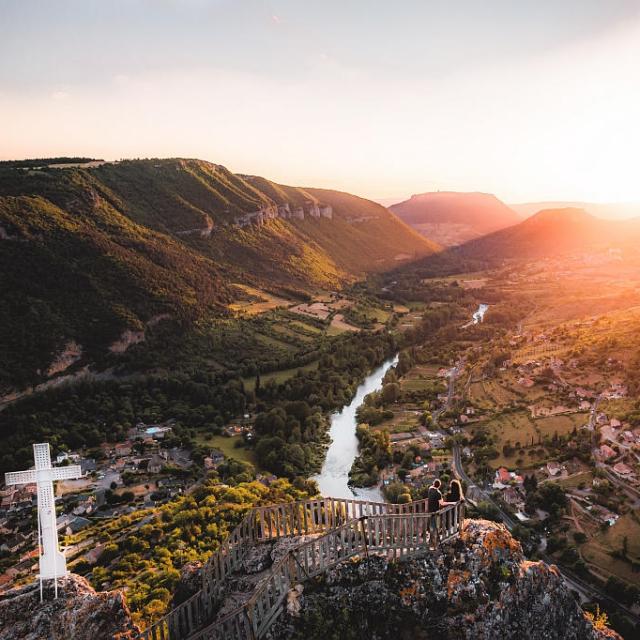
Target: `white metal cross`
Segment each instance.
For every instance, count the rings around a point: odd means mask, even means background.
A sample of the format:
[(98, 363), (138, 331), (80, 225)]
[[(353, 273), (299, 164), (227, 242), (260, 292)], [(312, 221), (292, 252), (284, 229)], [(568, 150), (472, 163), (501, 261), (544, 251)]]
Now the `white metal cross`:
[(33, 444), (35, 464), (35, 469), (24, 471), (5, 473), (5, 485), (37, 484), (38, 504), (38, 531), (40, 595), (42, 600), (42, 584), (44, 579), (54, 579), (55, 596), (57, 599), (57, 578), (67, 575), (65, 555), (60, 551), (57, 532), (55, 503), (53, 487), (53, 481), (57, 480), (81, 478), (82, 474), (81, 467), (77, 465), (71, 465), (64, 467), (52, 467), (49, 447), (49, 443)]

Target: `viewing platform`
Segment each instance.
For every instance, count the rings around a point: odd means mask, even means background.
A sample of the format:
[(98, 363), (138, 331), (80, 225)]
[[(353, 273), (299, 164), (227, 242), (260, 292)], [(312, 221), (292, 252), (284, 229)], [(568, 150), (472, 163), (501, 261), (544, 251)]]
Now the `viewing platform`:
[[(427, 501), (423, 500), (401, 505), (327, 497), (253, 508), (202, 568), (201, 588), (193, 595), (136, 637), (140, 640), (261, 640), (283, 610), (289, 593), (295, 586), (354, 556), (382, 555), (394, 560), (433, 552), (436, 546), (458, 536), (464, 519), (464, 502), (451, 505), (435, 513), (427, 513)], [(292, 542), (282, 556), (261, 573), (253, 591), (247, 598), (229, 611), (220, 611), (229, 593), (229, 581), (242, 574), (243, 566), (253, 553), (263, 545), (284, 542), (286, 538)]]

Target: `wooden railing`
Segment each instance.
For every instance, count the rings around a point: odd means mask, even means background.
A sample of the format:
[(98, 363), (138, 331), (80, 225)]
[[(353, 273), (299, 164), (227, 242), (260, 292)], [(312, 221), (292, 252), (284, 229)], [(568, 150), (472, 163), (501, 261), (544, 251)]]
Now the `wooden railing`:
[[(292, 585), (301, 582), (354, 555), (373, 553), (398, 558), (428, 550), (436, 540), (445, 541), (458, 534), (464, 515), (463, 503), (452, 505), (436, 513), (426, 514), (426, 500), (401, 505), (344, 499), (320, 498), (252, 509), (205, 565), (202, 572), (203, 582), (201, 590), (137, 636), (142, 640), (259, 640), (282, 611), (284, 602)], [(251, 545), (284, 537), (321, 534), (291, 550), (271, 568), (269, 573), (258, 585), (249, 601), (223, 617), (214, 620), (216, 610), (224, 599), (227, 576), (240, 569), (247, 550)]]

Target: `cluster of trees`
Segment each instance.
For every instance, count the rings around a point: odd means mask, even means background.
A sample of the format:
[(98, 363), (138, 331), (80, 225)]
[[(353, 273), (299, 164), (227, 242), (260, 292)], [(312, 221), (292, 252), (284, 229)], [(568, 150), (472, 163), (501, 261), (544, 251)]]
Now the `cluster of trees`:
[(359, 454), (354, 461), (349, 474), (351, 484), (358, 487), (364, 487), (371, 486), (377, 483), (380, 471), (390, 464), (392, 457), (389, 435), (387, 430), (372, 431), (368, 424), (359, 424), (355, 432), (359, 442)]
[(124, 383), (115, 381), (78, 383), (72, 387), (61, 388), (32, 396), (8, 407), (0, 413), (0, 437), (3, 443), (0, 459), (0, 472), (18, 469), (32, 463), (32, 442), (49, 441), (53, 447), (95, 447), (104, 442), (117, 442), (125, 437), (128, 430), (140, 420), (149, 423), (170, 418), (174, 418), (173, 432), (177, 440), (186, 443), (191, 428), (207, 427), (213, 430), (218, 429), (232, 417), (244, 412), (247, 400), (241, 380), (232, 380), (223, 384), (216, 384), (208, 375), (196, 374), (175, 374), (163, 378), (152, 376)]
[(257, 460), (260, 466), (282, 476), (293, 477), (306, 475), (312, 471), (317, 470), (321, 462), (322, 449), (321, 444), (325, 438), (327, 422), (319, 406), (312, 407), (304, 400), (285, 402), (267, 412), (261, 412), (256, 418), (254, 429), (257, 440), (256, 451)]
[(526, 492), (525, 507), (526, 512), (530, 514), (534, 513), (536, 509), (541, 509), (549, 514), (549, 519), (551, 523), (558, 522), (565, 509), (567, 504), (567, 500), (565, 492), (563, 488), (560, 484), (551, 482), (538, 485), (534, 478), (526, 481), (524, 487)]
[(215, 551), (252, 506), (305, 498), (312, 494), (313, 487), (299, 482), (296, 487), (283, 478), (267, 487), (246, 477), (247, 470), (240, 465), (236, 470), (240, 472), (226, 477), (223, 486), (216, 477), (187, 495), (182, 496), (158, 508), (141, 510), (105, 523), (97, 523), (81, 532), (84, 537), (92, 536), (106, 547), (93, 569), (85, 563), (74, 566), (74, 571), (88, 575), (96, 589), (111, 588), (126, 589), (128, 603), (135, 621), (145, 626), (164, 614), (170, 606), (171, 599), (180, 578), (180, 570), (186, 562), (204, 561)]
[(256, 392), (258, 412), (255, 422), (256, 452), (259, 464), (264, 468), (278, 474), (293, 478), (319, 471), (321, 465), (328, 424), (324, 414), (343, 406), (350, 401), (357, 387), (372, 368), (380, 364), (394, 353), (397, 347), (395, 339), (387, 334), (352, 334), (342, 336), (331, 344), (321, 358), (317, 369), (298, 374), (279, 384), (264, 385)]

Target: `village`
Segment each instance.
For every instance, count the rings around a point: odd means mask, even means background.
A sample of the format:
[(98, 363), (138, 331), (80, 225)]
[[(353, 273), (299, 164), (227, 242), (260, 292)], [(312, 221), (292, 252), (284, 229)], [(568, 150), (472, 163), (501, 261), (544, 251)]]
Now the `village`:
[[(171, 443), (173, 421), (169, 419), (161, 424), (147, 424), (140, 422), (129, 431), (127, 439), (116, 443), (103, 443), (99, 448), (89, 451), (60, 451), (52, 459), (55, 468), (79, 464), (82, 477), (57, 482), (56, 487), (56, 527), (60, 539), (70, 541), (86, 528), (98, 522), (105, 522), (136, 511), (159, 506), (181, 494), (190, 492), (209, 472), (214, 471), (228, 459), (222, 451), (212, 446), (207, 448), (207, 453), (197, 465), (190, 450)], [(3, 540), (0, 549), (0, 592), (34, 578), (38, 570), (37, 530), (34, 526), (34, 515), (37, 504), (37, 488), (35, 483), (20, 486), (12, 485), (0, 487), (0, 534)], [(89, 566), (95, 565), (104, 550), (105, 544), (95, 544), (91, 538), (85, 538), (80, 543), (64, 545), (65, 555), (72, 567), (79, 563)], [(219, 438), (228, 439), (230, 443), (238, 441), (251, 442), (252, 429), (246, 424), (228, 424)], [(257, 479), (267, 485), (276, 478), (270, 474), (258, 474)]]
[[(399, 388), (391, 402), (364, 416), (373, 419), (372, 432), (388, 430), (391, 462), (379, 473), (379, 483), (388, 499), (399, 502), (423, 497), (434, 478), (459, 478), (470, 487), (469, 499), (486, 515), (520, 523), (541, 554), (545, 552), (585, 575), (587, 570), (604, 582), (621, 579), (622, 584), (633, 585), (637, 568), (640, 495), (640, 423), (635, 412), (636, 404), (627, 384), (632, 341), (638, 317), (636, 309), (576, 317), (576, 312), (560, 309), (563, 316), (549, 317), (547, 308), (539, 304), (539, 315), (527, 324), (520, 322), (489, 344), (480, 338), (481, 331), (470, 326), (471, 341), (460, 335), (458, 348), (432, 347), (395, 378), (384, 381)], [(555, 273), (532, 266), (516, 275), (507, 268), (482, 280), (483, 287), (494, 278), (503, 286), (523, 285), (534, 271), (538, 275), (531, 288), (555, 279)], [(592, 267), (593, 260), (577, 260), (580, 283), (585, 277), (582, 269)], [(399, 326), (411, 330), (412, 309), (400, 317)]]

